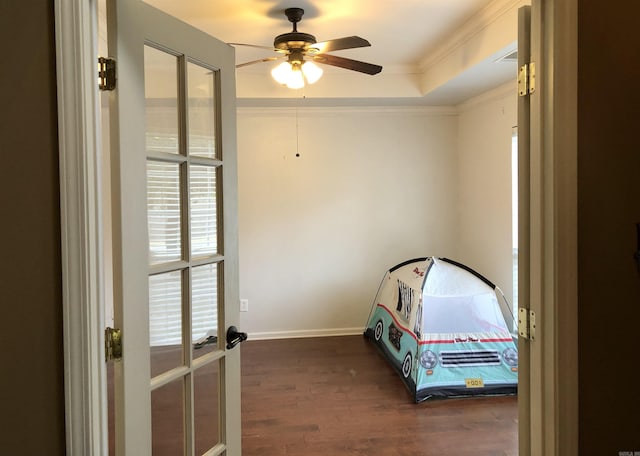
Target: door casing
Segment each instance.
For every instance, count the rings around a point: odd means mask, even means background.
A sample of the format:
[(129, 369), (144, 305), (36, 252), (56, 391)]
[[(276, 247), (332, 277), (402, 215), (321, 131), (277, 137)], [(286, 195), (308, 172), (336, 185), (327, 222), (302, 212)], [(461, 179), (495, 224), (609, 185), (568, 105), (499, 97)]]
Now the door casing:
[[(55, 18), (61, 200), (65, 398), (65, 415), (67, 455), (104, 454), (107, 445), (105, 372), (103, 358), (104, 299), (102, 230), (98, 133), (98, 100), (95, 74), (96, 66), (97, 1), (54, 0)], [(530, 455), (577, 456), (578, 426), (577, 370), (577, 180), (577, 18), (578, 0), (539, 0), (541, 54), (537, 72), (542, 123), (539, 136), (545, 178), (533, 184), (533, 189), (541, 194), (540, 239), (530, 248), (535, 249), (536, 292), (539, 296), (541, 331), (536, 343), (541, 372), (535, 400), (540, 408), (532, 413), (531, 426), (525, 431), (538, 445), (528, 445)]]

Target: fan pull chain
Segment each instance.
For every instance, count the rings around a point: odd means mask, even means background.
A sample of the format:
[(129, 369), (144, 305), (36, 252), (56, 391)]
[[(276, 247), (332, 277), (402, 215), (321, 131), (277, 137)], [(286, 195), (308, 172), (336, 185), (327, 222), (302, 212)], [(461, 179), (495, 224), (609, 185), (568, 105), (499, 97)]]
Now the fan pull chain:
[(298, 157), (300, 157), (299, 148), (299, 137), (298, 118), (298, 107), (296, 106), (295, 116), (296, 118), (296, 152), (295, 156)]

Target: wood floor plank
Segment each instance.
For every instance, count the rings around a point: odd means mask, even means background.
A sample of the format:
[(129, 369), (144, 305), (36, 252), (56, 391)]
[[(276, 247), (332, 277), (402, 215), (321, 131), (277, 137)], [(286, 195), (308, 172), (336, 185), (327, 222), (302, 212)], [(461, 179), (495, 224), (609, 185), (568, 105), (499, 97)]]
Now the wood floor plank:
[(257, 341), (248, 341), (242, 344), (242, 398), (243, 456), (297, 455), (311, 456), (356, 455), (379, 456), (517, 456), (517, 398), (512, 396), (438, 400), (414, 404), (399, 377), (370, 342), (362, 336), (335, 337)]

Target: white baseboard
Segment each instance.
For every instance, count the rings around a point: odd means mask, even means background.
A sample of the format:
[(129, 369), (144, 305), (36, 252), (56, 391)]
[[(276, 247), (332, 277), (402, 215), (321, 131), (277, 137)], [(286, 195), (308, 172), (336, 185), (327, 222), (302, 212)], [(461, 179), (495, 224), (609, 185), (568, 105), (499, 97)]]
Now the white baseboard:
[(251, 332), (247, 335), (249, 340), (259, 340), (279, 339), (302, 338), (321, 337), (342, 336), (361, 335), (365, 332), (363, 327), (356, 327), (354, 328), (319, 329), (317, 329), (286, 331), (262, 332)]

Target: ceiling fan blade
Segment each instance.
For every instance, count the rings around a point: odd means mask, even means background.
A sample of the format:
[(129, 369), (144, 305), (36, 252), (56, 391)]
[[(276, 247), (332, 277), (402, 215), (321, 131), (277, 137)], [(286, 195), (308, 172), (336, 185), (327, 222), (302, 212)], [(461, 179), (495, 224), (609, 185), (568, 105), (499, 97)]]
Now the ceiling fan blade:
[(269, 57), (252, 61), (246, 62), (239, 64), (236, 65), (236, 68), (240, 68), (246, 66), (258, 63), (267, 62), (277, 60), (283, 58), (287, 56), (280, 56), (276, 57)]
[(345, 58), (327, 54), (319, 54), (313, 56), (313, 60), (319, 63), (330, 65), (347, 69), (360, 72), (371, 75), (374, 75), (382, 71), (382, 66), (364, 62)]
[(322, 53), (340, 50), (364, 47), (372, 46), (367, 40), (357, 36), (350, 36), (326, 41), (313, 44), (308, 48), (314, 49), (318, 49), (317, 53)]
[(233, 46), (241, 46), (252, 47), (256, 48), (269, 50), (274, 51), (278, 51), (278, 50), (272, 47), (266, 46), (257, 45), (241, 43), (226, 43)]

